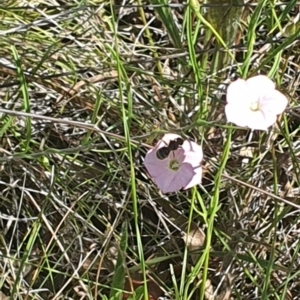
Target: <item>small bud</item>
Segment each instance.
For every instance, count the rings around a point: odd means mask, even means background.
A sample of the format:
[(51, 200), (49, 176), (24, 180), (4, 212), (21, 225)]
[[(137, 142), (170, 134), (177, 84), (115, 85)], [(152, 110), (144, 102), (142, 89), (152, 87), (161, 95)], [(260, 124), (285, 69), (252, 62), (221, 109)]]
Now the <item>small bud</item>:
[(189, 5), (190, 7), (193, 11), (198, 12), (200, 11), (200, 5), (199, 0), (189, 0)]

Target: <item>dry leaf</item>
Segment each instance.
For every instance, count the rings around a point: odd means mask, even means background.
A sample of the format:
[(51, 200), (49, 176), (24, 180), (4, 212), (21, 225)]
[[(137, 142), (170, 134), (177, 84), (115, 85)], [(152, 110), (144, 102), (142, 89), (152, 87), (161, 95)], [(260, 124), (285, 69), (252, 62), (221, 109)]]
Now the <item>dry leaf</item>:
[(214, 290), (210, 280), (208, 279), (205, 284), (205, 299), (208, 300), (214, 300), (213, 294), (214, 292)]
[(195, 224), (191, 224), (194, 226), (191, 226), (192, 228), (188, 234), (184, 234), (183, 238), (189, 250), (189, 251), (194, 252), (191, 254), (191, 258), (195, 264), (198, 260), (200, 255), (199, 253), (195, 253), (196, 251), (201, 249), (204, 244), (205, 240), (205, 235), (203, 231), (197, 226)]
[(5, 295), (5, 294), (0, 291), (0, 300), (9, 300), (9, 297)]
[(225, 279), (221, 287), (221, 291), (218, 294), (216, 298), (216, 300), (229, 300), (231, 295), (231, 278), (230, 274), (226, 274), (225, 277)]

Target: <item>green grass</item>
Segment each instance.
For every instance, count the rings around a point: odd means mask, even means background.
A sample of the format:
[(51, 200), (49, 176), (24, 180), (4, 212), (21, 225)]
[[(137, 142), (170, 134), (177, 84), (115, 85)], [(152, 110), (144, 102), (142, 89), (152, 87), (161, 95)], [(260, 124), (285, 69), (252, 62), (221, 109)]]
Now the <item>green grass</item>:
[[(208, 0), (201, 6), (197, 0), (185, 5), (162, 0), (136, 1), (106, 1), (89, 0), (57, 1), (27, 5), (18, 0), (0, 4), (0, 82), (1, 194), (0, 211), (1, 299), (157, 299), (161, 295), (173, 300), (298, 299), (300, 294), (299, 236), (300, 182), (299, 156), (300, 40), (298, 11), (299, 1), (291, 0), (282, 5), (278, 1), (256, 0), (220, 8), (226, 1)], [(175, 132), (202, 145), (204, 153), (204, 175), (202, 184), (186, 191), (163, 195), (152, 182), (143, 165), (146, 152), (165, 132)], [(267, 74), (289, 99), (289, 106), (269, 132), (257, 132), (227, 124), (224, 112), (226, 88), (233, 76), (247, 78), (259, 74)]]

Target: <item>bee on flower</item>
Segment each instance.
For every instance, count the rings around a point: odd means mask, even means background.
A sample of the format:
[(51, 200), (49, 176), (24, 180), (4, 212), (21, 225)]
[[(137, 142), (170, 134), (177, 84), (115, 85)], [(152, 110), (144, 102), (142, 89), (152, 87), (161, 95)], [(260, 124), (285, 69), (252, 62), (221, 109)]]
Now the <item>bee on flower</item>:
[(201, 183), (202, 175), (202, 169), (201, 164), (203, 157), (202, 147), (194, 142), (188, 140), (184, 140), (178, 134), (164, 134), (162, 139), (156, 144), (154, 148), (149, 150), (146, 155), (144, 160), (144, 164), (151, 177), (160, 190), (164, 193), (176, 192), (182, 189), (187, 189)]

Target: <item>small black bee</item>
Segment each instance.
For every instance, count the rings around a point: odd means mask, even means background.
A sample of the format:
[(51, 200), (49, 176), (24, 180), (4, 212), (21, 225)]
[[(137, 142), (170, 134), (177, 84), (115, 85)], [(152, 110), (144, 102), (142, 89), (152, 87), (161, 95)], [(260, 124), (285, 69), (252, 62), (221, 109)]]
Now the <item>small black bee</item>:
[(166, 158), (167, 158), (171, 151), (168, 147), (161, 147), (163, 148), (159, 148), (156, 153), (157, 158), (161, 160), (165, 159)]
[(171, 151), (174, 151), (178, 149), (184, 142), (185, 141), (181, 138), (178, 138), (169, 142), (169, 145), (166, 146), (158, 149), (156, 153), (157, 158), (161, 160), (162, 160), (168, 157)]

